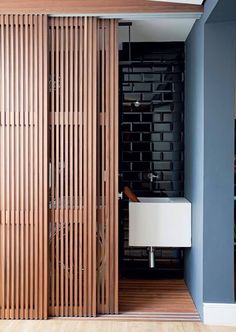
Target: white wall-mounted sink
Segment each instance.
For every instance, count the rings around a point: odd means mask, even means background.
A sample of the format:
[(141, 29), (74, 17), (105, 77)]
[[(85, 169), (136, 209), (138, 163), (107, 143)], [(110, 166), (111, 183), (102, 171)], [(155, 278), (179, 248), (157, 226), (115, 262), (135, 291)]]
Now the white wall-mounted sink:
[(180, 197), (175, 198), (161, 197), (139, 197), (140, 203), (129, 202), (129, 245), (132, 246), (157, 247), (191, 247), (191, 204), (187, 199)]

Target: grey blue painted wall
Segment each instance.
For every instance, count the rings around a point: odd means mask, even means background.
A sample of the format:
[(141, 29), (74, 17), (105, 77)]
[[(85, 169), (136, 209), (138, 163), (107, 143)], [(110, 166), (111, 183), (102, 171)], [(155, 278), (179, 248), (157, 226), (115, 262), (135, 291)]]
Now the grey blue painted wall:
[[(227, 303), (234, 302), (234, 252), (233, 245), (234, 241), (233, 237), (234, 233), (234, 205), (233, 201), (234, 165), (234, 98), (236, 71), (236, 23), (206, 23), (205, 28), (204, 86), (204, 196), (203, 219), (204, 224), (203, 233), (203, 302), (218, 302)], [(236, 2), (235, 4), (235, 15), (236, 13)]]
[[(186, 42), (186, 84), (185, 91), (186, 95), (185, 116), (185, 195), (192, 203), (192, 248), (186, 252), (185, 263), (185, 279), (199, 312), (203, 315), (203, 302), (234, 302), (233, 279), (233, 165), (234, 143), (234, 115), (235, 57), (234, 39), (235, 35), (235, 23), (215, 23), (220, 22), (219, 7), (222, 13), (228, 12), (222, 10), (222, 3), (232, 5), (231, 0), (207, 0), (205, 4), (205, 11), (203, 16), (194, 26)], [(227, 22), (227, 13), (223, 19)]]

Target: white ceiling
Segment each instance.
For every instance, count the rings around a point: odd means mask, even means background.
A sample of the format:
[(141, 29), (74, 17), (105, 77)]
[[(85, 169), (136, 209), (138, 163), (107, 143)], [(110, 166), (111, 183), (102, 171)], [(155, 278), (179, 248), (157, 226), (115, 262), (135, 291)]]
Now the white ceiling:
[(200, 5), (205, 1), (203, 0), (148, 0), (150, 1), (154, 1), (167, 2), (178, 3), (191, 4)]
[[(195, 19), (191, 18), (160, 18), (153, 20), (136, 20), (132, 21), (131, 32), (131, 42), (162, 42), (181, 41), (185, 41), (195, 22)], [(128, 42), (129, 38), (128, 33), (128, 27), (120, 26), (119, 31), (119, 39), (120, 43), (124, 42)]]

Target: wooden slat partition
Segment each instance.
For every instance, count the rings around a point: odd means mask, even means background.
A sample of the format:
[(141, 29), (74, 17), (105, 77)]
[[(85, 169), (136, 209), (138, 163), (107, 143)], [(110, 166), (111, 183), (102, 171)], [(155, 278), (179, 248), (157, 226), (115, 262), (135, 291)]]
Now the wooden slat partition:
[(47, 17), (42, 15), (0, 15), (0, 152), (1, 160), (0, 173), (1, 177), (0, 194), (0, 318), (26, 319), (47, 318), (48, 310), (47, 282), (48, 278), (48, 187), (48, 97), (48, 30)]
[(87, 316), (92, 317), (99, 313), (118, 313), (118, 209), (117, 204), (118, 182), (118, 109), (117, 105), (118, 93), (118, 67), (117, 22), (113, 20), (102, 20), (91, 17), (50, 18), (50, 131), (50, 216), (49, 220), (50, 254), (50, 292), (49, 314), (53, 316)]
[(100, 161), (100, 175), (99, 179), (100, 199), (100, 206), (98, 216), (98, 275), (97, 298), (98, 312), (102, 314), (105, 313), (118, 313), (118, 125), (118, 52), (117, 29), (118, 24), (116, 20), (100, 20), (99, 42), (101, 49), (99, 53), (100, 75), (100, 85), (99, 89), (100, 103), (99, 129), (100, 137), (99, 151)]
[(51, 165), (50, 216), (50, 316), (96, 316), (96, 243), (97, 175), (97, 82), (96, 74), (97, 70), (97, 48), (96, 37), (93, 41), (93, 33), (97, 31), (97, 18), (75, 18), (50, 18), (50, 53), (51, 83), (50, 132), (51, 150), (50, 161)]

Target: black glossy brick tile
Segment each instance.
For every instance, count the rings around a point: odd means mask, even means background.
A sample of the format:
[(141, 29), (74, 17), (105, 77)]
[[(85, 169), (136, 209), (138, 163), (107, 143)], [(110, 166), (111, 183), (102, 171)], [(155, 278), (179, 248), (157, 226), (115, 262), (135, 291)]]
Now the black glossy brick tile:
[(158, 132), (168, 132), (172, 130), (172, 124), (170, 123), (154, 123), (153, 126), (153, 131)]
[(158, 113), (154, 113), (153, 116), (153, 122), (161, 122), (162, 120), (162, 114)]
[(172, 91), (172, 83), (153, 83), (153, 92), (168, 92)]
[(135, 171), (141, 171), (145, 172), (147, 171), (151, 171), (151, 163), (145, 162), (133, 162), (132, 165), (132, 170)]
[(127, 114), (123, 114), (122, 121), (127, 122), (140, 122), (140, 114), (134, 113), (129, 113)]
[(159, 190), (165, 191), (169, 191), (173, 190), (172, 182), (160, 182), (159, 185)]
[(142, 160), (145, 161), (149, 161), (151, 162), (157, 160), (162, 160), (162, 152), (142, 152)]
[(142, 179), (142, 172), (137, 172), (131, 171), (133, 172), (124, 172), (123, 175), (123, 180), (126, 181), (141, 181)]
[(133, 143), (132, 147), (133, 149), (133, 151), (141, 151), (139, 152), (146, 151), (150, 151), (151, 149), (151, 143), (145, 142), (142, 142), (138, 143)]
[(161, 82), (161, 76), (162, 78), (161, 74), (153, 73), (144, 73), (144, 81), (147, 82)]
[(177, 161), (181, 160), (181, 152), (163, 152), (163, 160), (173, 161)]
[(152, 134), (150, 133), (142, 133), (141, 136), (141, 141), (144, 142), (151, 142), (151, 140)]
[(174, 110), (174, 106), (173, 103), (165, 102), (161, 103), (158, 103), (153, 105), (153, 111), (156, 112), (170, 112)]
[(133, 91), (136, 92), (141, 92), (148, 91), (148, 92), (152, 90), (152, 85), (149, 83), (133, 83)]
[(152, 72), (152, 68), (148, 66), (135, 66), (137, 67), (133, 67), (132, 70), (134, 73), (137, 72), (141, 73)]
[(124, 93), (124, 101), (135, 102), (136, 100), (140, 100), (141, 98), (141, 94), (137, 93)]
[(172, 162), (166, 162), (160, 161), (162, 162), (153, 162), (153, 169), (154, 171), (165, 170), (172, 170), (173, 168)]
[(127, 132), (131, 131), (131, 124), (129, 123), (121, 123), (121, 130)]
[(182, 74), (180, 73), (170, 73), (163, 75), (163, 81), (166, 82), (181, 82), (182, 80)]
[(181, 132), (169, 132), (167, 133), (163, 133), (163, 141), (170, 142), (177, 141), (181, 141)]
[(152, 133), (151, 136), (151, 141), (153, 142), (157, 142), (161, 141), (162, 138), (162, 134), (158, 133)]
[(142, 114), (142, 121), (145, 122), (153, 122), (154, 118), (153, 120), (153, 114), (152, 113), (150, 114)]
[(129, 132), (127, 133), (123, 133), (122, 136), (122, 141), (125, 142), (140, 141), (140, 135), (139, 131), (138, 133)]
[(172, 71), (172, 67), (171, 65), (167, 66), (165, 65), (161, 65), (163, 66), (153, 66), (153, 72), (164, 72), (164, 73), (168, 71)]
[(133, 124), (133, 131), (136, 132), (149, 132), (151, 127), (151, 124), (140, 123), (138, 124), (134, 123), (136, 124)]
[(171, 112), (173, 113), (169, 113), (163, 114), (163, 121), (166, 122), (181, 122), (182, 118), (182, 114), (179, 112)]
[(122, 90), (125, 92), (132, 92), (133, 90), (133, 85), (131, 84), (126, 84), (128, 83), (122, 85)]
[(172, 143), (166, 142), (156, 142), (154, 143), (153, 144), (153, 151), (159, 151), (161, 152), (168, 151), (172, 150)]
[(139, 161), (140, 159), (140, 153), (138, 152), (123, 152), (122, 159), (126, 161)]
[(121, 146), (120, 147), (123, 152), (126, 151), (131, 151), (132, 143), (122, 142), (120, 144)]
[(133, 165), (129, 162), (123, 162), (125, 161), (121, 162), (120, 167), (122, 170), (123, 171), (131, 171), (131, 166)]
[(165, 172), (167, 171), (163, 172), (163, 180), (168, 181), (182, 181), (183, 177), (183, 172), (179, 171), (181, 172)]
[(123, 78), (123, 81), (126, 82), (142, 82), (143, 80), (143, 75), (141, 74), (136, 74), (128, 73), (130, 74), (125, 74)]

